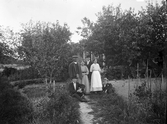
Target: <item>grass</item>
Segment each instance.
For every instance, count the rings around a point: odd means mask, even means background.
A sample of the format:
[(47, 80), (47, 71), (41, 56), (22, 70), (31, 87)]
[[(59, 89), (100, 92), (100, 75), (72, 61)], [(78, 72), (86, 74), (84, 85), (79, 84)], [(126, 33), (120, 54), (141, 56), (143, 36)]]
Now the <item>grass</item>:
[(146, 95), (145, 94), (144, 99), (137, 96), (131, 96), (128, 101), (122, 97), (121, 97), (114, 92), (115, 93), (107, 94), (102, 93), (96, 94), (92, 94), (89, 96), (92, 102), (88, 103), (92, 106), (93, 112), (89, 113), (94, 115), (94, 124), (98, 123), (99, 124), (146, 124), (164, 124), (165, 122), (165, 114), (164, 116), (165, 110), (165, 101), (166, 93), (161, 93), (160, 92), (161, 96), (160, 98), (157, 97), (159, 93), (155, 93), (156, 96), (153, 95), (152, 98), (150, 98)]
[(47, 95), (47, 90), (49, 89), (47, 89), (45, 84), (40, 84), (36, 85), (29, 85), (22, 89), (23, 93), (25, 93), (28, 97), (29, 98), (36, 98), (43, 97)]
[[(64, 85), (68, 83), (57, 83), (56, 86), (56, 90), (53, 94), (53, 87), (49, 86), (49, 88), (47, 85), (43, 84), (29, 85), (23, 88), (22, 91), (22, 92), (26, 94), (31, 101), (32, 101), (34, 110), (34, 119), (32, 123), (29, 124), (53, 124), (56, 122), (57, 124), (62, 123), (59, 121), (63, 121), (63, 124), (66, 124), (66, 121), (67, 119), (70, 124), (72, 120), (76, 120), (80, 121), (78, 117), (79, 117), (79, 113), (77, 111), (79, 107), (79, 104), (74, 100), (76, 99), (70, 98), (70, 97), (67, 93), (66, 85)], [(61, 111), (61, 114), (51, 119), (53, 112), (52, 114), (53, 109), (55, 110), (55, 114), (59, 111)], [(60, 118), (64, 118), (64, 120), (60, 120)], [(62, 108), (61, 106), (63, 105), (64, 107)], [(71, 118), (76, 118), (74, 119)], [(73, 124), (73, 122), (71, 123)], [(52, 94), (54, 95), (51, 95)]]

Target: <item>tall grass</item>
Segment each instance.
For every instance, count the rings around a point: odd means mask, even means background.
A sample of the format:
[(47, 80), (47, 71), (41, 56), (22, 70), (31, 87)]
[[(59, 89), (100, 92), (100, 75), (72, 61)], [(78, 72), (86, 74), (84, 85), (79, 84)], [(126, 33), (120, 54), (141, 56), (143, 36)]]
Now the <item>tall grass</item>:
[(66, 86), (59, 84), (61, 85), (56, 85), (55, 92), (53, 92), (53, 87), (47, 87), (47, 86), (43, 84), (44, 85), (38, 85), (38, 87), (34, 85), (34, 86), (29, 87), (25, 87), (23, 90), (24, 94), (25, 92), (31, 100), (33, 104), (34, 112), (34, 119), (32, 123), (31, 124), (72, 124), (78, 123), (80, 119), (79, 118), (80, 112), (79, 114), (78, 108), (79, 106), (75, 99), (74, 99), (70, 96), (69, 96)]
[(146, 85), (144, 84), (140, 87), (141, 88), (137, 87), (134, 94), (129, 93), (129, 100), (127, 101), (125, 101), (123, 97), (121, 97), (115, 93), (98, 95), (94, 96), (91, 96), (91, 98), (97, 101), (97, 106), (100, 106), (101, 110), (100, 114), (102, 115), (98, 115), (103, 117), (102, 122), (104, 122), (106, 124), (165, 124), (165, 106), (166, 96), (167, 96), (166, 92), (162, 92), (156, 91), (158, 92), (151, 93), (149, 89), (146, 89)]

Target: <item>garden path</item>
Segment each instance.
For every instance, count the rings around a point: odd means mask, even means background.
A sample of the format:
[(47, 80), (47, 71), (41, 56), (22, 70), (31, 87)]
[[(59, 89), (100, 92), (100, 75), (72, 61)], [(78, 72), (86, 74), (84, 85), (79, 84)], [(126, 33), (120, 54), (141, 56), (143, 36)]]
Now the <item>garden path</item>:
[[(94, 115), (89, 113), (93, 112), (92, 106), (88, 103), (84, 102), (80, 102), (79, 104), (80, 106), (80, 110), (79, 108), (81, 115), (80, 113), (81, 119), (82, 124), (93, 124)], [(87, 95), (86, 98), (87, 99), (90, 101), (91, 101)]]

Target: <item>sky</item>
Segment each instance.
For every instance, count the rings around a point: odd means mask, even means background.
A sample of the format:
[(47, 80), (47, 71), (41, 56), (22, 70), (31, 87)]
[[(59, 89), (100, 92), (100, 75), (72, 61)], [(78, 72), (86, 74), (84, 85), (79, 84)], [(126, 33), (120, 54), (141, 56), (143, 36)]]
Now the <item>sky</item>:
[[(141, 9), (141, 7), (145, 8), (146, 5), (148, 0), (0, 0), (0, 25), (7, 27), (7, 26), (14, 30), (15, 31), (19, 31), (21, 28), (21, 24), (29, 22), (30, 20), (35, 21), (42, 21), (55, 23), (58, 19), (61, 25), (65, 23), (67, 23), (70, 28), (70, 31), (74, 34), (70, 37), (72, 42), (77, 42), (83, 37), (81, 37), (75, 32), (79, 26), (83, 27), (81, 20), (85, 17), (86, 17), (91, 20), (91, 21), (96, 22), (97, 18), (96, 15), (97, 13), (102, 11), (102, 7), (105, 6), (112, 5), (116, 6), (120, 4), (123, 10), (128, 9), (131, 7), (135, 9), (136, 12)], [(149, 0), (154, 3), (157, 1), (159, 4), (162, 0)]]

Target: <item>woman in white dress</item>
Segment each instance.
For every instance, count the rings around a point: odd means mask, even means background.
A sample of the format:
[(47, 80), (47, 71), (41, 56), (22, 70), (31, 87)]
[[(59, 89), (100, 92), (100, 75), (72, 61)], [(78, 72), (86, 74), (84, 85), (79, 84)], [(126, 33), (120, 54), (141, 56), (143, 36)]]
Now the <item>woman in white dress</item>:
[(100, 76), (101, 69), (98, 63), (97, 64), (97, 59), (95, 59), (93, 64), (92, 64), (90, 68), (90, 72), (92, 72), (91, 79), (91, 87), (90, 91), (96, 91), (94, 92), (98, 91), (102, 91), (102, 87), (101, 74)]

